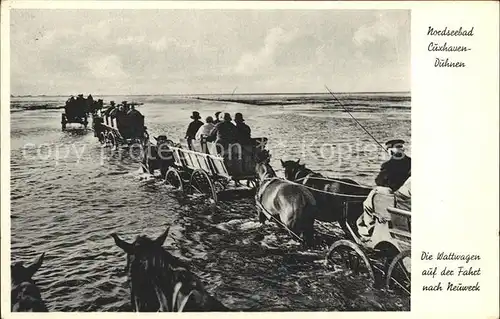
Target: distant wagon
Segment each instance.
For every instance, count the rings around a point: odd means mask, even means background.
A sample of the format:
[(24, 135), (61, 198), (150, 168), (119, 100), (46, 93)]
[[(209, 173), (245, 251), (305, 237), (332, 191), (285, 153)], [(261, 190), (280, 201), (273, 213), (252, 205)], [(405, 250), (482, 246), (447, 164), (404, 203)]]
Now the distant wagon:
[(126, 103), (117, 107), (113, 105), (105, 110), (93, 116), (93, 122), (94, 136), (96, 136), (102, 144), (108, 145), (114, 149), (121, 145), (130, 145), (135, 143), (139, 143), (142, 145), (149, 137), (146, 126), (144, 124), (144, 117), (139, 111), (135, 110), (133, 106), (130, 109)]
[(150, 147), (146, 154), (163, 154), (161, 159), (153, 157), (145, 158), (143, 165), (144, 169), (152, 174), (155, 169), (160, 169), (165, 182), (179, 190), (206, 195), (217, 203), (218, 195), (224, 192), (255, 191), (258, 182), (258, 177), (255, 171), (256, 164), (255, 159), (256, 154), (264, 149), (267, 143), (267, 138), (254, 138), (245, 144), (234, 144), (229, 146), (224, 150), (226, 155), (221, 155), (216, 148), (216, 144), (205, 140), (192, 140), (190, 144), (184, 138), (177, 144), (165, 139), (167, 148), (158, 147), (158, 143)]
[(65, 112), (61, 115), (61, 124), (62, 130), (66, 130), (67, 124), (73, 123), (77, 123), (83, 125), (86, 129), (88, 125), (88, 118), (89, 110), (86, 99), (83, 98), (83, 95), (79, 95), (76, 99), (72, 97), (66, 101), (65, 108), (64, 107)]

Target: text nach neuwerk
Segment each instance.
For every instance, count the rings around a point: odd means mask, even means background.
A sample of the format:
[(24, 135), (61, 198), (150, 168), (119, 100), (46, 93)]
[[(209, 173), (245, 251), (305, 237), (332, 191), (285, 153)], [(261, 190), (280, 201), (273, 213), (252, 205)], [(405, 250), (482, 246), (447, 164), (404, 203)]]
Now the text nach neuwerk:
[[(471, 51), (471, 48), (464, 45), (450, 44), (447, 40), (440, 41), (436, 40), (430, 42), (428, 46), (428, 51), (441, 54), (435, 57), (434, 63), (434, 67), (460, 68), (467, 66), (464, 62), (455, 58), (453, 59), (447, 54)], [(466, 37), (470, 37), (474, 36), (474, 27), (467, 29), (461, 27), (458, 29), (450, 29), (446, 28), (439, 30), (429, 25), (427, 36), (450, 38), (454, 40)]]
[(480, 291), (479, 277), (481, 274), (481, 268), (474, 264), (481, 260), (480, 256), (475, 254), (460, 254), (452, 252), (438, 252), (437, 255), (422, 250), (421, 260), (432, 264), (422, 270), (421, 275), (425, 278), (429, 278), (422, 287), (422, 291), (467, 291), (469, 292)]

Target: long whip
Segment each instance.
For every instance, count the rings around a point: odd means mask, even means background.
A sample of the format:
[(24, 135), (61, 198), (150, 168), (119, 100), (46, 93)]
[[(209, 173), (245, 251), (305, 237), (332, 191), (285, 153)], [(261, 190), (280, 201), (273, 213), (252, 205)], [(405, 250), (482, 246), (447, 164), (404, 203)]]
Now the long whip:
[(386, 148), (378, 142), (376, 138), (360, 123), (359, 122), (349, 111), (337, 98), (327, 86), (325, 84), (325, 87), (328, 91), (333, 97), (340, 105), (351, 117), (372, 139), (383, 149), (384, 149), (384, 153), (386, 150)]

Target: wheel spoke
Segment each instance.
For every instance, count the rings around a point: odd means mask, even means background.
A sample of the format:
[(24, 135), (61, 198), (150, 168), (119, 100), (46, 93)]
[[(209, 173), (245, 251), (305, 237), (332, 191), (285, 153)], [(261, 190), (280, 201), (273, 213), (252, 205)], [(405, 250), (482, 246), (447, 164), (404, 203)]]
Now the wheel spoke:
[(408, 281), (410, 281), (410, 277), (409, 274), (406, 269), (404, 265), (401, 260), (399, 263), (398, 261), (397, 267), (401, 269), (401, 271), (405, 276)]

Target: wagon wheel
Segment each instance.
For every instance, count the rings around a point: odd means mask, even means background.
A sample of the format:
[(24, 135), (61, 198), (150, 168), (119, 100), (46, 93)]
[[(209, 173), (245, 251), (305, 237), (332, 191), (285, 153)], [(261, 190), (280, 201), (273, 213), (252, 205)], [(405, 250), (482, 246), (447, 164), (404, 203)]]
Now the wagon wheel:
[(109, 132), (107, 136), (107, 139), (112, 150), (116, 150), (117, 148), (117, 141), (116, 137), (113, 133)]
[(166, 175), (165, 176), (165, 183), (168, 185), (172, 186), (176, 189), (180, 191), (184, 190), (184, 184), (183, 180), (178, 171), (174, 168), (170, 167), (167, 171)]
[(326, 263), (336, 263), (336, 259), (341, 258), (340, 262), (344, 262), (347, 267), (356, 274), (362, 273), (367, 273), (374, 283), (375, 278), (372, 266), (369, 260), (364, 252), (360, 249), (358, 245), (348, 240), (339, 240), (334, 243), (329, 250), (326, 257)]
[(390, 265), (387, 273), (386, 284), (387, 289), (392, 290), (400, 291), (407, 295), (411, 295), (411, 268), (410, 264), (411, 256), (411, 250), (405, 250), (397, 255), (392, 261)]
[(154, 169), (152, 164), (153, 160), (146, 159), (145, 161), (143, 160), (141, 164), (141, 166), (143, 170), (144, 173), (148, 173), (152, 175), (154, 174)]
[(66, 125), (67, 121), (65, 114), (62, 114), (61, 122), (62, 130), (66, 129)]
[(192, 174), (190, 180), (190, 187), (191, 191), (198, 193), (207, 195), (213, 198), (214, 201), (217, 202), (217, 193), (213, 183), (206, 172), (200, 169), (196, 169)]
[(251, 179), (247, 180), (247, 187), (254, 189), (256, 189), (258, 186), (258, 182), (254, 179)]

